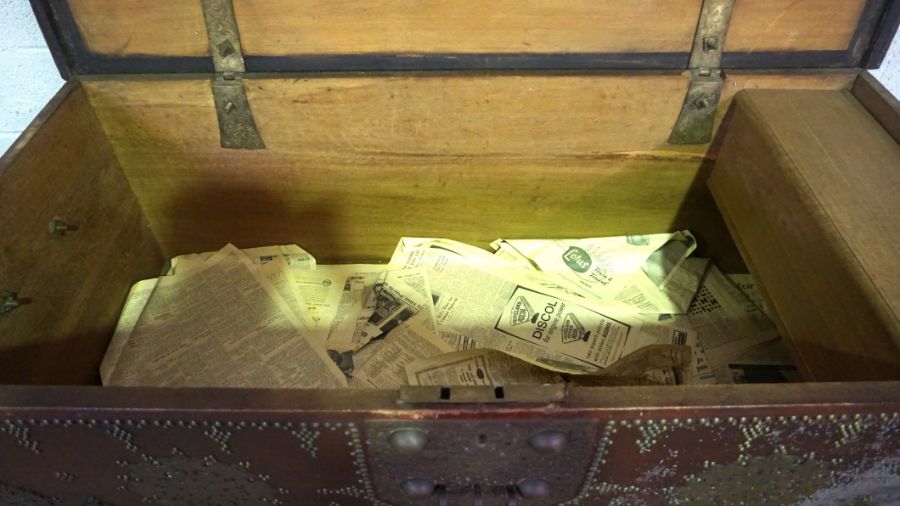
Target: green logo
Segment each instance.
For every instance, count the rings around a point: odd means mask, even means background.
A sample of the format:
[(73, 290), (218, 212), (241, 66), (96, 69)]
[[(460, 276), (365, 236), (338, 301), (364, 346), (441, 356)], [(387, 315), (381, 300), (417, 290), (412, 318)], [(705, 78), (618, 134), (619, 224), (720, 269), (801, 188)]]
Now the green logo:
[(590, 269), (592, 262), (589, 254), (581, 248), (574, 246), (570, 246), (568, 250), (562, 255), (562, 259), (568, 267), (574, 271), (581, 273), (585, 273)]

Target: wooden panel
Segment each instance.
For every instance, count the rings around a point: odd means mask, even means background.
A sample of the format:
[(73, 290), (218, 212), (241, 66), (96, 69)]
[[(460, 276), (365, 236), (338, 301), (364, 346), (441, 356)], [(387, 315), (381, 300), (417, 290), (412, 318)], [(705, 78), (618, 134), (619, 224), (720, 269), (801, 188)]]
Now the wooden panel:
[(780, 51), (810, 51), (847, 50), (868, 0), (795, 0), (788, 2), (784, 0), (736, 0), (734, 11), (726, 42), (726, 51), (735, 52)]
[[(6, 315), (0, 315), (0, 383), (78, 383), (96, 381), (97, 369), (130, 285), (136, 280), (157, 274), (163, 262), (160, 251), (82, 89), (69, 84), (45, 110), (0, 162), (0, 272), (0, 290), (15, 291), (28, 303)], [(54, 216), (78, 225), (79, 230), (58, 238), (49, 234), (48, 225)]]
[[(235, 6), (248, 53), (263, 55), (321, 53), (471, 53), (690, 52), (701, 3), (694, 1), (676, 1), (630, 0), (626, 7), (620, 0), (495, 0), (488, 2), (480, 0), (419, 0), (354, 0), (339, 3), (327, 0), (282, 0), (264, 3), (237, 0)], [(283, 15), (272, 16), (273, 10), (279, 10)]]
[(853, 86), (852, 93), (857, 99), (894, 139), (900, 142), (900, 101), (888, 90), (870, 73), (867, 71), (860, 74)]
[[(259, 56), (379, 53), (405, 54), (438, 53), (627, 53), (690, 52), (701, 3), (697, 0), (497, 0), (490, 2), (475, 0), (353, 0), (338, 2), (327, 0), (234, 0), (245, 54)], [(208, 55), (205, 28), (198, 1), (166, 0), (147, 2), (131, 0), (68, 0), (87, 45), (95, 53), (115, 55), (200, 56)], [(738, 0), (726, 49), (730, 51), (769, 51), (846, 50), (866, 0)]]
[[(667, 136), (667, 127), (646, 112), (648, 108), (675, 119), (687, 82), (680, 75), (642, 79), (566, 77), (380, 77), (370, 78), (264, 79), (248, 82), (250, 100), (269, 149), (249, 152), (221, 149), (207, 81), (99, 81), (85, 83), (161, 243), (168, 254), (215, 248), (230, 240), (242, 245), (296, 241), (324, 259), (388, 258), (400, 235), (437, 235), (484, 243), (499, 236), (584, 235), (669, 229), (677, 220), (687, 194), (704, 185), (694, 181), (700, 169), (702, 148), (689, 152), (634, 152), (633, 148), (652, 148)], [(638, 91), (641, 100), (614, 100)]]
[[(708, 167), (703, 165), (705, 146), (675, 147), (664, 144), (683, 100), (688, 81), (684, 76), (673, 75), (633, 77), (437, 76), (325, 77), (301, 79), (255, 79), (248, 82), (249, 97), (268, 149), (249, 152), (222, 150), (207, 80), (97, 80), (84, 83), (167, 255), (219, 248), (227, 240), (243, 246), (296, 241), (325, 260), (387, 259), (400, 235), (438, 235), (482, 243), (498, 237), (576, 236), (650, 232), (688, 225), (713, 245), (708, 254), (728, 257), (730, 241), (721, 241), (723, 227), (703, 185)], [(841, 87), (850, 82), (851, 75), (821, 77), (738, 76), (728, 88), (774, 83), (780, 86)]]
[(900, 373), (900, 267), (895, 250), (900, 241), (900, 229), (895, 218), (900, 215), (900, 201), (895, 190), (900, 186), (900, 147), (848, 92), (825, 92), (751, 91), (737, 97), (734, 118), (709, 184), (748, 264), (766, 287), (769, 298), (813, 377), (818, 380), (898, 378)]

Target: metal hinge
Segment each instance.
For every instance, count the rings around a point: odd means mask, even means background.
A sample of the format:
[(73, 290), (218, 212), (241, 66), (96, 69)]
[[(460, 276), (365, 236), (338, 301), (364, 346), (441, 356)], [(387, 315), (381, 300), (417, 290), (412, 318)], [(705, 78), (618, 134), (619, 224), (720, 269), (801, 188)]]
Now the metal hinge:
[(234, 149), (256, 149), (265, 148), (250, 107), (243, 81), (245, 66), (232, 0), (201, 0), (206, 25), (210, 48), (216, 74), (212, 81), (212, 91), (216, 108), (220, 130), (222, 147)]
[(734, 6), (734, 0), (704, 0), (692, 50), (689, 67), (692, 79), (679, 117), (668, 141), (673, 144), (703, 144), (711, 140), (717, 108), (724, 85), (724, 77), (721, 67), (722, 54), (728, 29)]

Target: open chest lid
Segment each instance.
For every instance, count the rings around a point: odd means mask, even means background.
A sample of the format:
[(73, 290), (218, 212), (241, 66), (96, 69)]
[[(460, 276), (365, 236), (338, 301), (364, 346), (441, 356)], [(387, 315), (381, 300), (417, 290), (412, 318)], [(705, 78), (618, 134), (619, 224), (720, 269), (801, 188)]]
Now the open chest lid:
[(131, 0), (31, 0), (63, 77), (103, 74), (177, 74), (216, 73), (211, 83), (224, 149), (264, 149), (242, 78), (249, 73), (408, 71), (445, 71), (690, 72), (690, 81), (680, 113), (668, 139), (669, 144), (696, 145), (711, 141), (728, 70), (848, 69), (879, 66), (900, 22), (900, 5), (892, 0), (589, 0), (450, 0), (348, 0), (339, 2), (323, 0), (160, 0), (150, 3)]
[(697, 49), (721, 53), (720, 66), (724, 69), (821, 68), (878, 67), (900, 20), (900, 5), (890, 0), (654, 0), (421, 0), (268, 0), (264, 2), (248, 0), (31, 0), (62, 77), (84, 74), (213, 72), (216, 68), (211, 55), (207, 24), (223, 28), (221, 19), (210, 19), (233, 9), (246, 72), (445, 70), (468, 69), (548, 69), (683, 70), (695, 67)]

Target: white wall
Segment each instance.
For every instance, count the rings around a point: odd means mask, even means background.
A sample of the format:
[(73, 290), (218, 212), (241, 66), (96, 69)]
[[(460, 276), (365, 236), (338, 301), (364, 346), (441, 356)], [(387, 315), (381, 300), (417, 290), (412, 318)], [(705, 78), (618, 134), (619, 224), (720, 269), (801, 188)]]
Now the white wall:
[[(29, 0), (0, 0), (0, 154), (6, 149), (59, 88), (62, 83), (30, 8)], [(896, 96), (900, 96), (900, 36), (893, 40), (891, 49), (881, 69), (873, 72)]]
[(53, 62), (30, 7), (28, 0), (0, 0), (0, 153), (4, 152), (61, 86), (63, 82)]
[(898, 31), (893, 40), (886, 57), (883, 61), (880, 68), (872, 71), (873, 75), (892, 92), (895, 97), (900, 97), (900, 31)]

